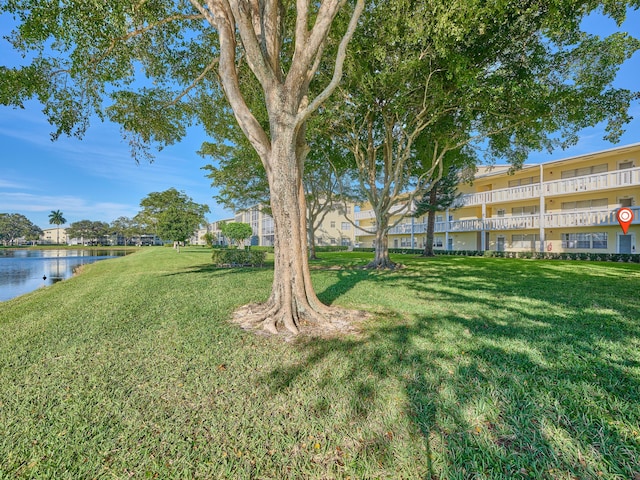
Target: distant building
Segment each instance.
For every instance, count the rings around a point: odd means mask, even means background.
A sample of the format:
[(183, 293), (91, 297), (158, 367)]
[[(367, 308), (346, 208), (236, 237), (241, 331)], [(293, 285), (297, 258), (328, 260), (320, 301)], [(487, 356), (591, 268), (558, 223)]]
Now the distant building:
[(206, 245), (205, 235), (210, 232), (210, 225), (208, 225), (204, 228), (201, 228), (195, 231), (193, 235), (189, 239), (189, 245)]
[(213, 235), (214, 239), (213, 244), (220, 246), (228, 246), (228, 242), (226, 238), (222, 234), (222, 225), (226, 223), (231, 223), (235, 221), (235, 218), (227, 218), (229, 219), (218, 220), (209, 224), (208, 227), (209, 232)]
[(67, 240), (66, 229), (61, 227), (55, 227), (51, 228), (43, 229), (43, 233), (40, 237), (39, 243), (43, 244), (67, 244)]
[[(261, 204), (236, 212), (234, 217), (224, 220), (219, 220), (210, 224), (208, 229), (216, 237), (215, 245), (226, 245), (228, 241), (221, 235), (221, 226), (223, 222), (229, 223), (234, 222), (250, 224), (253, 232), (251, 237), (245, 244), (253, 246), (273, 246), (275, 241), (274, 232), (274, 220), (265, 210)], [(347, 206), (337, 205), (326, 214), (320, 226), (315, 233), (316, 246), (353, 246), (355, 241), (355, 229), (352, 223), (354, 216), (355, 204), (348, 204)]]

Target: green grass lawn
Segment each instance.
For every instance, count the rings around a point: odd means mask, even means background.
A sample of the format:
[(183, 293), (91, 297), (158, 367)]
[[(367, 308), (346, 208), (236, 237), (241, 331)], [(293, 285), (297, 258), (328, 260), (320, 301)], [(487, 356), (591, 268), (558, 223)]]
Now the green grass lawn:
[(211, 267), (209, 249), (146, 248), (130, 256), (91, 264), (81, 275), (0, 305), (0, 478), (80, 478), (399, 479), (640, 479), (640, 264), (626, 264), (443, 257), (427, 259), (399, 255), (392, 257), (407, 267), (390, 273), (357, 269), (370, 259), (370, 254), (325, 253), (312, 265), (315, 288), (323, 302), (373, 312), (376, 316), (364, 326), (364, 335), (325, 340), (304, 338), (291, 342), (243, 331), (227, 321), (235, 307), (268, 298), (272, 274), (270, 269), (217, 270)]

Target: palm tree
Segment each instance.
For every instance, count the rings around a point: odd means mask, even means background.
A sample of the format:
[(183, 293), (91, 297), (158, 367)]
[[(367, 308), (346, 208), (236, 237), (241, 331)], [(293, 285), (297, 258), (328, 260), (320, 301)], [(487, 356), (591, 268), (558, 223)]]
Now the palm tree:
[(55, 210), (57, 211), (52, 211), (49, 215), (49, 222), (50, 224), (54, 224), (58, 226), (57, 233), (57, 242), (55, 243), (59, 244), (59, 226), (65, 223), (66, 223), (66, 219), (63, 217), (63, 213), (59, 210)]

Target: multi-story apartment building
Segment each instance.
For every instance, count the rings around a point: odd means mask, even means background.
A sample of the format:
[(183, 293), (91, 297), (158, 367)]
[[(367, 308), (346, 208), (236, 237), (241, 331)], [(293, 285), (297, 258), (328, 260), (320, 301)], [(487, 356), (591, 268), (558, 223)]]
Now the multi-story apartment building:
[(55, 244), (57, 243), (62, 244), (66, 244), (67, 242), (66, 228), (60, 227), (55, 227), (51, 228), (47, 228), (42, 230), (43, 232), (40, 238), (40, 244)]
[(210, 233), (213, 235), (214, 241), (213, 240), (214, 245), (227, 245), (227, 241), (222, 234), (221, 228), (224, 223), (230, 223), (235, 221), (235, 218), (230, 218), (226, 219), (218, 220), (207, 225), (206, 232), (200, 231), (200, 240), (202, 243), (202, 236), (206, 233)]
[[(640, 233), (640, 143), (536, 165), (527, 165), (513, 173), (507, 166), (479, 169), (473, 184), (460, 184), (459, 189), (463, 194), (455, 208), (436, 214), (434, 248), (449, 250), (473, 250), (617, 253), (637, 253), (637, 243)], [(389, 247), (394, 248), (423, 248), (426, 237), (426, 216), (417, 218), (408, 216), (389, 232)], [(634, 214), (634, 219), (625, 235), (618, 223), (616, 213), (620, 207), (630, 207)], [(363, 227), (370, 227), (374, 221), (373, 212), (364, 208), (355, 214), (356, 222)], [(373, 247), (374, 237), (359, 229), (355, 239), (361, 247)]]
[[(321, 224), (315, 233), (316, 246), (328, 246), (333, 245), (352, 246), (355, 241), (355, 229), (352, 225), (354, 205), (350, 204), (345, 207), (336, 206), (326, 214)], [(254, 233), (247, 243), (253, 246), (274, 246), (274, 219), (259, 205), (236, 212), (234, 218), (214, 222), (208, 226), (210, 230), (218, 240), (218, 244), (224, 245), (225, 241), (220, 231), (221, 222), (237, 222), (250, 224)]]

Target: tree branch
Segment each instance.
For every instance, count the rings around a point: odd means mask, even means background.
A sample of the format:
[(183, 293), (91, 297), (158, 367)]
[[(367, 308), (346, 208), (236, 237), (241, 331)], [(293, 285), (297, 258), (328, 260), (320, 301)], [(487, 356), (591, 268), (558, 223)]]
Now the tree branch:
[[(260, 12), (253, 9), (258, 7), (247, 2), (237, 1), (219, 0), (228, 5), (233, 14), (238, 33), (241, 39), (243, 47), (246, 53), (246, 59), (249, 66), (266, 92), (272, 89), (277, 80), (276, 73), (271, 69), (271, 64), (267, 62), (265, 52), (261, 46), (258, 38), (262, 29), (260, 17)], [(206, 0), (211, 4), (217, 0)]]
[(204, 79), (208, 72), (216, 66), (219, 62), (219, 58), (214, 58), (210, 64), (206, 66), (199, 76), (184, 90), (178, 95), (170, 102), (165, 106), (174, 106), (186, 95), (194, 88), (195, 88), (200, 81)]
[[(346, 49), (354, 33), (357, 26), (358, 20), (364, 8), (364, 0), (357, 0), (356, 6), (352, 15), (347, 29), (339, 45), (333, 75), (331, 81), (319, 95), (302, 110), (298, 112), (297, 121), (299, 124), (305, 121), (333, 92), (341, 80), (344, 63), (346, 56)], [(313, 75), (315, 72), (309, 70), (308, 75)], [(317, 62), (313, 64), (316, 67)]]
[(260, 157), (268, 175), (271, 170), (267, 161), (271, 151), (271, 146), (268, 136), (248, 107), (246, 103), (240, 88), (238, 74), (235, 62), (236, 54), (235, 23), (233, 14), (228, 0), (207, 0), (207, 10), (195, 0), (190, 0), (195, 7), (214, 22), (213, 26), (218, 30), (220, 46), (219, 69), (222, 86), (240, 127)]

